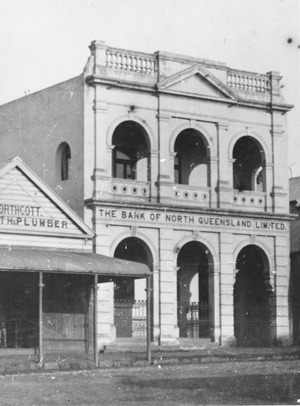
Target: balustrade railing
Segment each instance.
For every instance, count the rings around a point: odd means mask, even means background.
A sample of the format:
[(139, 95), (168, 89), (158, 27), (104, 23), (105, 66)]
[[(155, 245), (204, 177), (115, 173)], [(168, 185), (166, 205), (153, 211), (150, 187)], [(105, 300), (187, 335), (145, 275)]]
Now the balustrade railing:
[(156, 64), (155, 57), (151, 55), (145, 54), (110, 48), (106, 53), (106, 66), (109, 68), (130, 72), (139, 73), (150, 75), (154, 75), (156, 71)]
[(235, 206), (246, 207), (251, 210), (255, 209), (260, 210), (264, 210), (266, 201), (266, 192), (246, 191), (239, 192), (241, 191), (234, 190), (233, 195), (233, 203)]
[(150, 194), (150, 183), (148, 182), (139, 181), (128, 179), (112, 178), (111, 185), (111, 190), (112, 194), (119, 198), (142, 198), (149, 198)]
[(231, 70), (227, 72), (227, 85), (231, 88), (237, 90), (248, 92), (259, 93), (270, 93), (270, 81), (268, 75), (261, 75), (257, 74), (245, 73), (238, 71), (233, 71)]
[(195, 203), (207, 206), (208, 205), (210, 204), (210, 188), (206, 187), (199, 187), (188, 185), (177, 184), (175, 185), (173, 193), (174, 193), (174, 197), (177, 201), (182, 203), (187, 204)]

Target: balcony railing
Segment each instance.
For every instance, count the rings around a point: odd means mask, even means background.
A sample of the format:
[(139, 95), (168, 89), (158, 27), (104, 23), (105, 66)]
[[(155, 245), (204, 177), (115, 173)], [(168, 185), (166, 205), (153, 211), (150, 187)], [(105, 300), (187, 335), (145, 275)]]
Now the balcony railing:
[(242, 191), (234, 190), (233, 195), (233, 205), (242, 208), (242, 207), (249, 210), (258, 211), (262, 211), (265, 209), (266, 199), (266, 195), (264, 192), (248, 191)]
[(209, 206), (210, 204), (210, 188), (206, 187), (199, 187), (195, 186), (187, 185), (176, 184), (173, 189), (174, 189), (173, 196), (178, 202), (183, 203), (187, 205), (196, 203), (200, 205)]
[(121, 199), (124, 198), (137, 199), (135, 198), (142, 199), (150, 199), (150, 183), (146, 182), (128, 179), (113, 178), (111, 182), (111, 191), (112, 195), (117, 197)]
[(154, 75), (156, 72), (156, 64), (155, 57), (150, 54), (141, 53), (113, 48), (109, 48), (106, 52), (106, 66), (113, 69), (149, 75)]
[(268, 76), (259, 74), (251, 73), (246, 73), (238, 71), (231, 70), (227, 72), (227, 85), (235, 90), (256, 93), (270, 93), (270, 81)]

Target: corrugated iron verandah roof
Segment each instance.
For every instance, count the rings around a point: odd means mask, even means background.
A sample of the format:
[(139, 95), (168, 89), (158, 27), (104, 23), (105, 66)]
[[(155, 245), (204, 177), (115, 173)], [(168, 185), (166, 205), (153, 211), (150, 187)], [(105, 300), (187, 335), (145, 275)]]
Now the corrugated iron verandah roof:
[(142, 278), (149, 277), (151, 273), (148, 267), (143, 264), (134, 262), (105, 256), (100, 254), (68, 251), (62, 251), (55, 249), (44, 249), (25, 247), (6, 246), (0, 248), (0, 271), (17, 271), (40, 272), (59, 273), (103, 275), (104, 276), (125, 276), (137, 278)]

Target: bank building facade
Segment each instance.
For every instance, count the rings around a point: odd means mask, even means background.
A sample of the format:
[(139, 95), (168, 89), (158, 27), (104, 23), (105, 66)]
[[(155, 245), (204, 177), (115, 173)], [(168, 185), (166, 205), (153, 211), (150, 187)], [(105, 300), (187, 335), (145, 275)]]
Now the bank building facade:
[[(151, 339), (158, 344), (174, 344), (189, 339), (200, 342), (244, 347), (290, 345), (288, 294), (289, 274), (289, 213), (286, 114), (293, 106), (284, 103), (281, 92), (280, 75), (273, 71), (263, 74), (232, 69), (222, 63), (159, 51), (153, 54), (113, 48), (102, 41), (93, 41), (90, 46), (90, 56), (82, 74), (69, 80), (0, 107), (0, 128), (2, 140), (1, 160), (18, 155), (76, 212), (95, 233), (94, 253), (146, 264), (151, 271)], [(124, 339), (141, 340), (145, 335), (145, 312), (146, 286), (144, 281), (124, 278), (115, 283), (108, 279), (106, 284), (99, 285), (98, 341), (102, 345)]]

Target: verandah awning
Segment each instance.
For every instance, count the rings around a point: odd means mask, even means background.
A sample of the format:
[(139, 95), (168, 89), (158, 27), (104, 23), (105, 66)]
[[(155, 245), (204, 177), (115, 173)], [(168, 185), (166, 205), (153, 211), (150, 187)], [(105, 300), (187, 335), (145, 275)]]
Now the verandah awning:
[(127, 276), (137, 278), (142, 278), (149, 277), (151, 273), (148, 267), (143, 264), (134, 262), (105, 256), (100, 254), (68, 251), (62, 251), (55, 249), (42, 249), (26, 247), (4, 246), (0, 248), (0, 271), (18, 271), (41, 272), (57, 273), (84, 274), (97, 274), (105, 276)]

